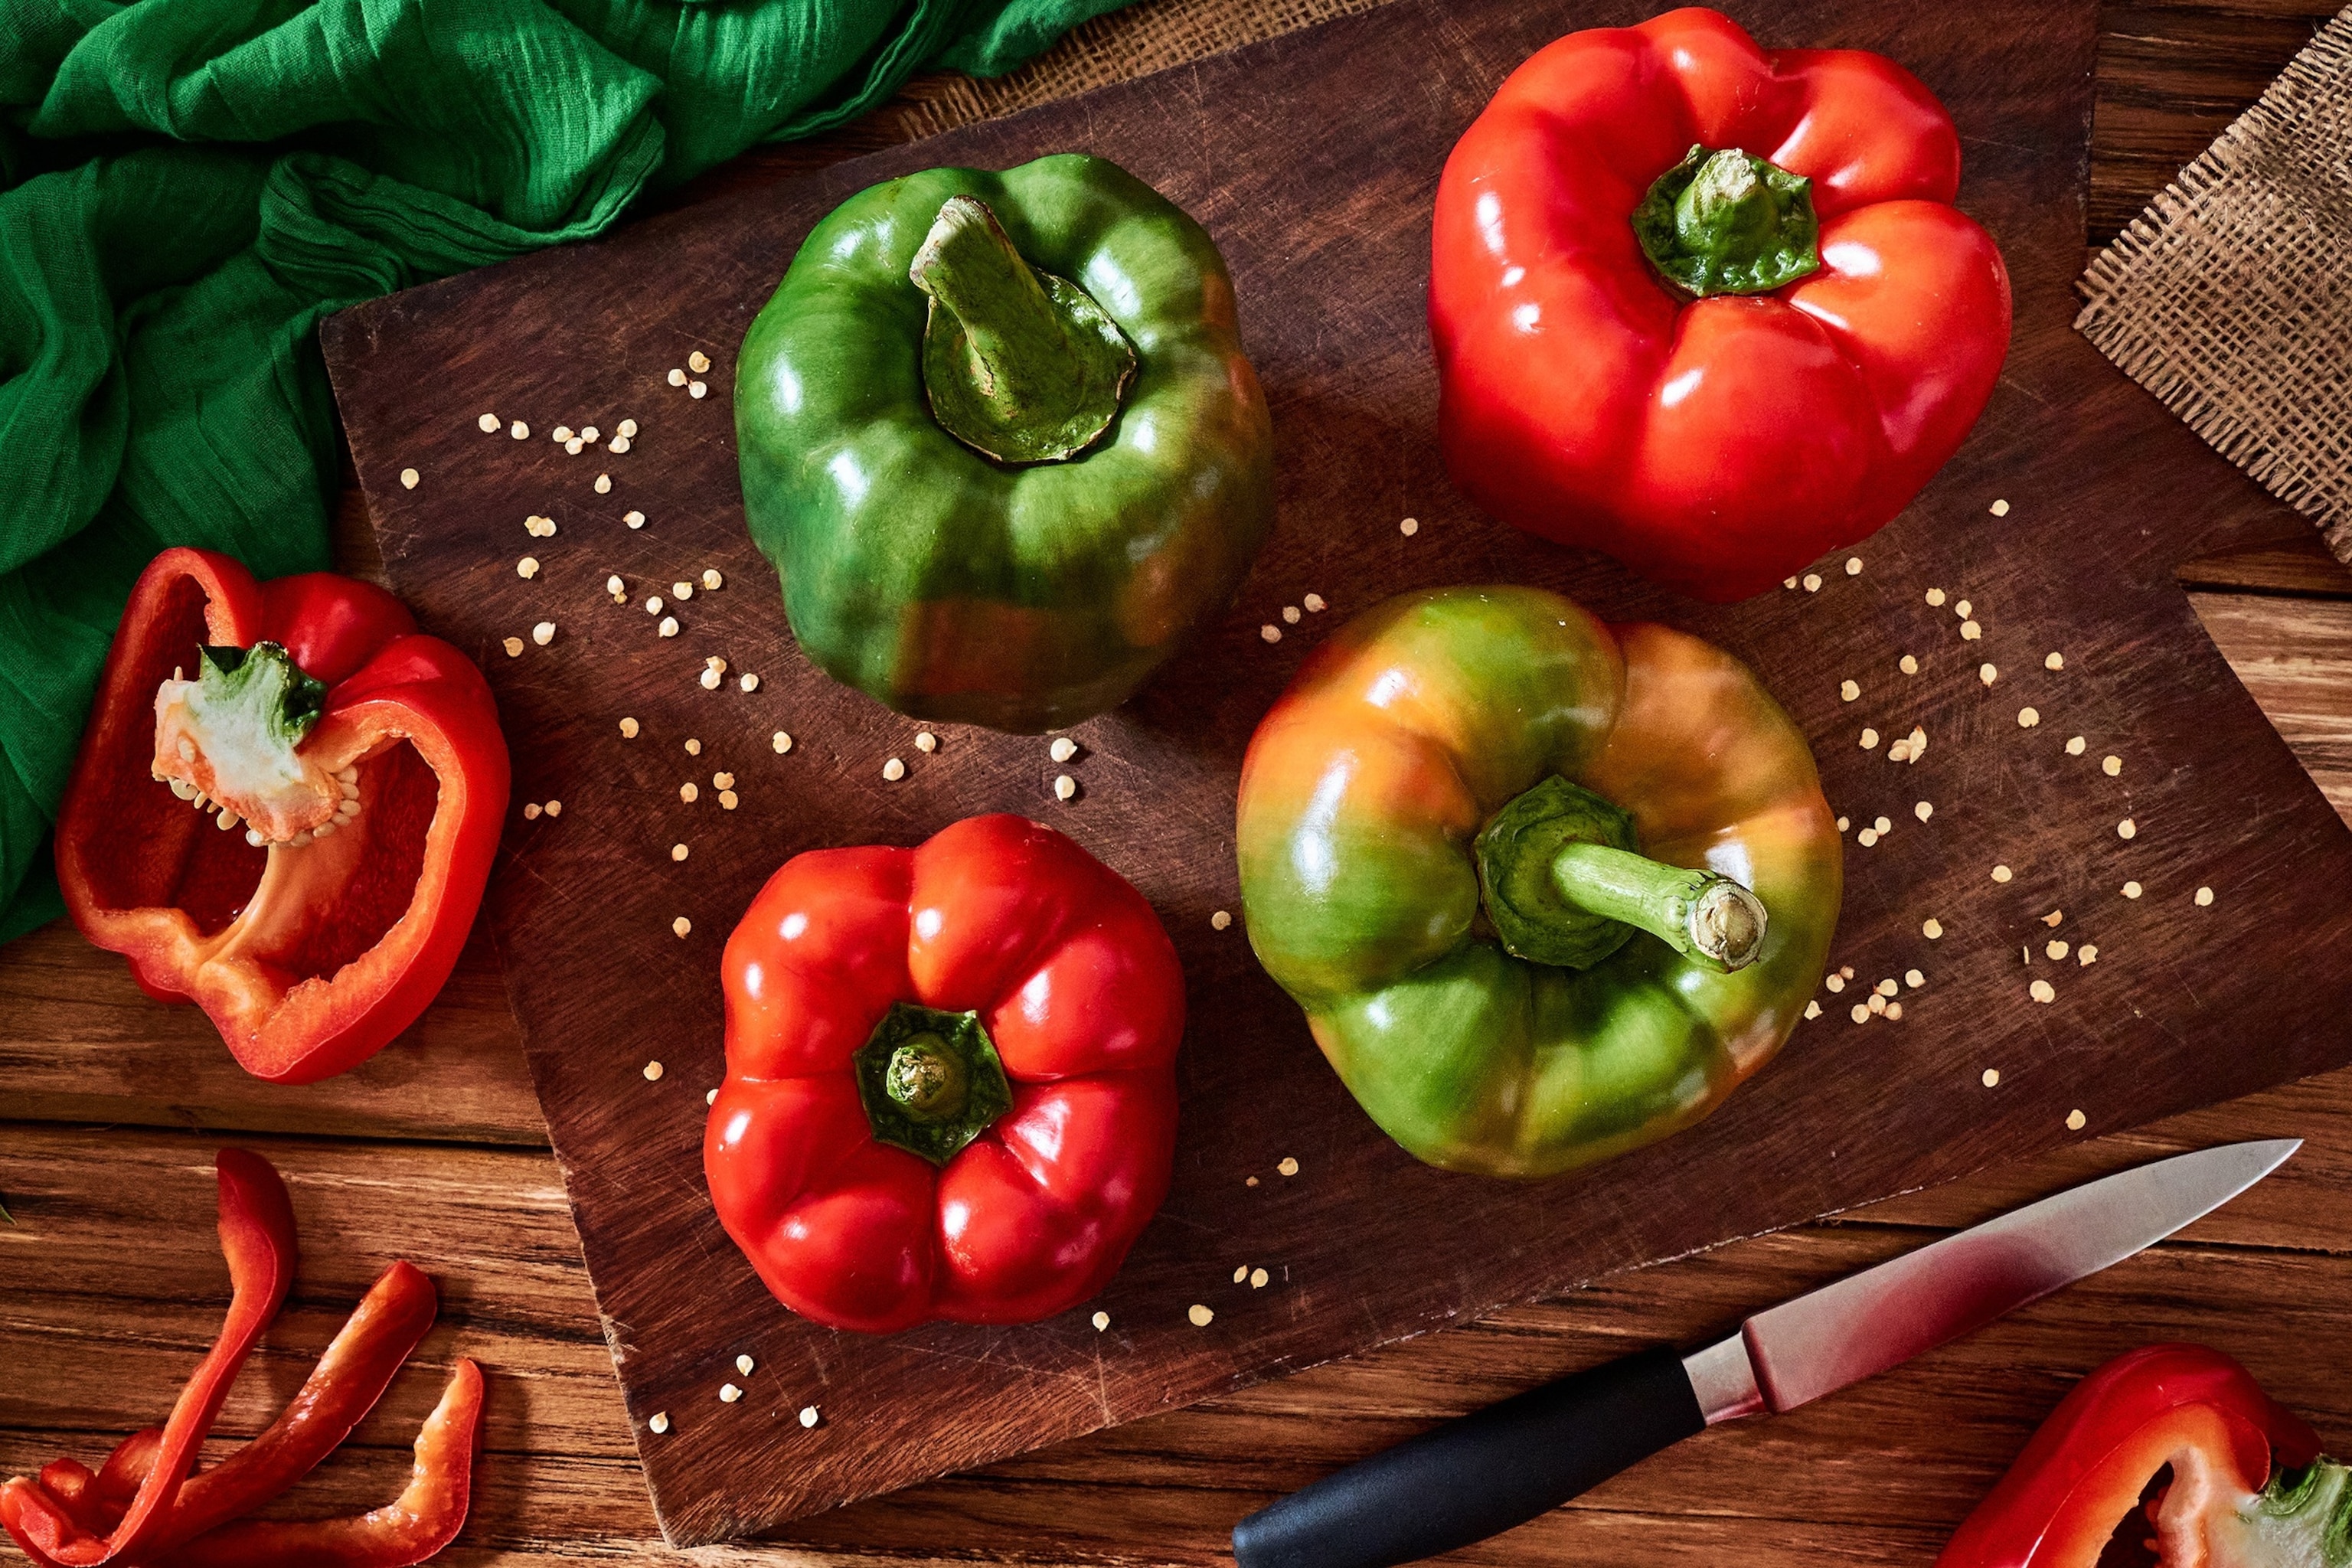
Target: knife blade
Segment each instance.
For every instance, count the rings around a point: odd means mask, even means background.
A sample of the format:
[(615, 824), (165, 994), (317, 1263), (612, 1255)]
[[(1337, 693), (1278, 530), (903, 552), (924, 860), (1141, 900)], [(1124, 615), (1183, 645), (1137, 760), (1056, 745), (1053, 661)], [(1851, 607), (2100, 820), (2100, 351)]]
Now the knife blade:
[(2252, 1186), (2294, 1153), (2300, 1139), (2227, 1144), (2161, 1160), (2062, 1192), (1748, 1318), (1738, 1332), (1687, 1355), (1653, 1349), (1545, 1384), (1350, 1466), (1242, 1520), (1232, 1536), (1238, 1568), (1386, 1568), (1470, 1544), (1536, 1517), (1675, 1442), (1727, 1419), (1790, 1409), (1898, 1364), (2150, 1247)]

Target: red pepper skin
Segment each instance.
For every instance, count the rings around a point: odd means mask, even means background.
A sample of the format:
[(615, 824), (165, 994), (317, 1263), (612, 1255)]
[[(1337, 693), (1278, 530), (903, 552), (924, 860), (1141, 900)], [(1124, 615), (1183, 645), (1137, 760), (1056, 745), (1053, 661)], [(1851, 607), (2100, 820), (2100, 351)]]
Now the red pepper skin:
[(169, 1532), (175, 1498), (237, 1372), (282, 1303), (293, 1278), (297, 1251), (293, 1217), (284, 1183), (268, 1161), (242, 1150), (224, 1149), (217, 1157), (220, 1239), (231, 1271), (232, 1299), (221, 1333), (174, 1405), (155, 1448), (153, 1462), (119, 1525), (107, 1536), (87, 1531), (34, 1482), (19, 1478), (0, 1485), (0, 1522), (21, 1548), (45, 1568), (93, 1568), (108, 1563), (141, 1563)]
[[(2300, 1467), (2317, 1457), (2319, 1442), (2309, 1426), (2269, 1398), (2241, 1365), (2217, 1352), (2193, 1344), (2159, 1344), (2126, 1353), (2095, 1370), (2071, 1390), (2034, 1435), (2011, 1468), (1956, 1532), (1937, 1560), (1937, 1568), (2095, 1568), (2116, 1527), (2137, 1505), (2148, 1481), (2168, 1463), (2175, 1468), (2174, 1489), (2193, 1486), (2202, 1498), (2261, 1493), (2274, 1466)], [(2171, 1568), (2190, 1568), (2168, 1557)]]
[[(481, 672), (447, 643), (416, 634), (407, 611), (380, 588), (320, 573), (259, 584), (236, 561), (210, 552), (173, 548), (160, 554), (136, 584), (111, 649), (57, 828), (57, 867), (68, 906), (79, 928), (96, 944), (125, 954), (150, 995), (203, 1005), (242, 1067), (270, 1082), (307, 1083), (343, 1071), (372, 1056), (421, 1014), (454, 968), (485, 888), (508, 800), (510, 763)], [(194, 665), (197, 642), (248, 647), (264, 639), (283, 643), (297, 665), (329, 688), (324, 710), (299, 751), (327, 767), (355, 766), (366, 806), (338, 836), (302, 847), (255, 847), (184, 804), (152, 775), (157, 689), (178, 667)]]
[[(771, 1289), (790, 1309), (834, 1327), (885, 1333), (934, 1319), (993, 1324), (1034, 1321), (1087, 1300), (1109, 1279), (1167, 1192), (1177, 1118), (1173, 1063), (1184, 1020), (1184, 984), (1172, 946), (1152, 909), (1130, 886), (1060, 834), (1013, 816), (958, 822), (914, 850), (869, 847), (812, 851), (790, 859), (762, 889), (730, 937), (722, 962), (729, 1073), (708, 1119), (704, 1163), (718, 1215)], [(850, 1059), (900, 1000), (948, 1012), (977, 1011), (1011, 1080), (1013, 1109), (941, 1167), (873, 1139)]]
[(239, 1521), (220, 1526), (152, 1559), (157, 1568), (405, 1568), (433, 1556), (457, 1537), (469, 1508), (471, 1482), (480, 1447), (484, 1382), (477, 1363), (461, 1358), (415, 1443), (415, 1463), (409, 1485), (393, 1503), (362, 1515), (320, 1521)]
[[(1519, 66), (1452, 152), (1436, 194), (1429, 319), (1441, 385), (1440, 439), (1454, 481), (1493, 515), (1544, 538), (1608, 552), (1664, 586), (1721, 603), (1765, 591), (1829, 550), (1857, 542), (1896, 515), (1958, 447), (1991, 393), (2009, 342), (2011, 301), (2005, 267), (1990, 236), (1950, 205), (1958, 186), (1959, 144), (1949, 117), (1916, 79), (1884, 57), (1855, 50), (1761, 50), (1738, 26), (1713, 11), (1691, 7), (1630, 27), (1569, 34)], [(1740, 148), (1813, 181), (1822, 268), (1768, 294), (1690, 300), (1661, 280), (1636, 240), (1629, 218), (1653, 182), (1695, 145)]]

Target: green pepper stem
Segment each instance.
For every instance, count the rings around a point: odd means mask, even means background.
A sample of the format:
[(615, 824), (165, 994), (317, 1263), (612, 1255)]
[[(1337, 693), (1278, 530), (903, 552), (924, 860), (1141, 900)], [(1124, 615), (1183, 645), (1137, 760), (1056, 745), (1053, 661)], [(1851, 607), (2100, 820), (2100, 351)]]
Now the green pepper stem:
[(1682, 162), (1658, 177), (1632, 217), (1633, 226), (1645, 254), (1664, 277), (1695, 297), (1766, 292), (1809, 275), (1819, 268), (1819, 221), (1811, 198), (1811, 181), (1737, 148), (1712, 150), (1695, 144)]
[(875, 1139), (942, 1166), (1011, 1108), (1011, 1090), (1002, 1062), (976, 1013), (951, 1014), (900, 1001), (893, 1005), (853, 1059), (860, 1100)]
[(1765, 907), (1753, 892), (1728, 878), (1715, 873), (1668, 865), (1602, 844), (1573, 843), (1561, 847), (1550, 866), (1553, 883), (1563, 899), (1575, 907), (1651, 933), (1679, 952), (1735, 971), (1753, 963), (1761, 951), (1769, 920)]
[(1096, 441), (1115, 418), (1136, 363), (1134, 352), (1112, 319), (1076, 283), (1036, 269), (1021, 255), (990, 207), (970, 195), (956, 195), (945, 202), (909, 268), (910, 280), (932, 300), (922, 360), (926, 389), (935, 417), (956, 437), (989, 457), (1010, 463), (1063, 460)]
[(936, 1123), (953, 1120), (962, 1110), (967, 1101), (970, 1075), (961, 1058), (937, 1034), (922, 1033), (894, 1047), (885, 1071), (884, 1087), (890, 1099), (919, 1122)]

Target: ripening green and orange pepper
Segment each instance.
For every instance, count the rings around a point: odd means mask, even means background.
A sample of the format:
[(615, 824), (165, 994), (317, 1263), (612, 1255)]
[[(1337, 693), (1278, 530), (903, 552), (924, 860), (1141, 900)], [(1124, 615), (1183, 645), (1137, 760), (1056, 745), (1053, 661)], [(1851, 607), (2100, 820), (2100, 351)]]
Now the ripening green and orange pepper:
[(1318, 1043), (1365, 1110), (1409, 1152), (1441, 1167), (1516, 1177), (1547, 1176), (1647, 1143), (1697, 1121), (1780, 1048), (1820, 979), (1841, 898), (1841, 843), (1804, 739), (1745, 667), (1708, 643), (1657, 626), (1606, 626), (1559, 595), (1501, 585), (1407, 594), (1358, 616), (1310, 658), (1254, 735), (1240, 784), (1236, 843), (1249, 938), (1264, 966), (1304, 1008)]

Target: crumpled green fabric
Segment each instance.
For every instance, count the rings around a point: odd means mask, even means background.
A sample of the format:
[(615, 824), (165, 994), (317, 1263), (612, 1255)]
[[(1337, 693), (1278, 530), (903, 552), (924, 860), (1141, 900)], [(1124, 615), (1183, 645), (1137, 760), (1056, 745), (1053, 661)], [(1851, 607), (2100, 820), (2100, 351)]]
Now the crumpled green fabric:
[(363, 299), (604, 230), (643, 193), (687, 178), (761, 140), (811, 133), (858, 115), (926, 66), (1000, 74), (1113, 0), (0, 0), (0, 942), (62, 911), (45, 847), (103, 658), (131, 581), (160, 548), (192, 543), (231, 552), (264, 577), (325, 567), (337, 453), (331, 404), (314, 331), (322, 316)]

